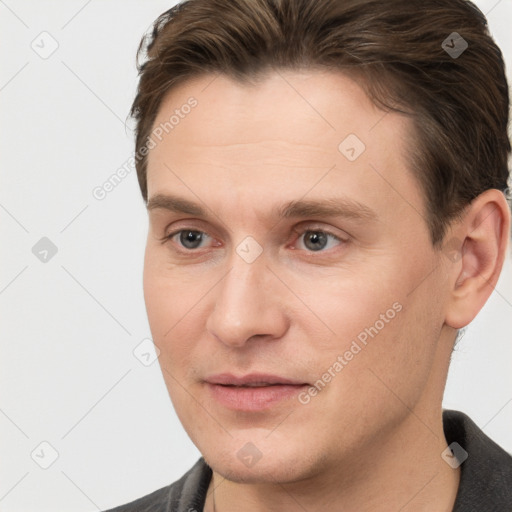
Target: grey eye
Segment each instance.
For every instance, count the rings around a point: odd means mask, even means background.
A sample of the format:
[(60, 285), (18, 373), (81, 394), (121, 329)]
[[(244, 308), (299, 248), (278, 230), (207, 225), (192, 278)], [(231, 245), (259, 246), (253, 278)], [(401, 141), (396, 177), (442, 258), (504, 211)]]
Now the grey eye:
[(193, 249), (198, 247), (201, 243), (203, 239), (203, 233), (199, 231), (185, 230), (180, 232), (180, 242), (185, 248), (189, 249)]
[(304, 234), (304, 245), (309, 249), (313, 251), (317, 251), (325, 248), (327, 244), (328, 240), (328, 234), (320, 231), (306, 231)]

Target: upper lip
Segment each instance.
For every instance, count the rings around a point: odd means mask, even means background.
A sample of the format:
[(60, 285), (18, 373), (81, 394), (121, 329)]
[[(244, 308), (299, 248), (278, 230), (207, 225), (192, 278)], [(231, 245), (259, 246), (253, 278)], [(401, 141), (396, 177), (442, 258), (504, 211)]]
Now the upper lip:
[(278, 384), (287, 385), (304, 385), (308, 383), (298, 380), (285, 378), (277, 375), (258, 373), (253, 373), (241, 376), (237, 376), (227, 373), (223, 373), (221, 374), (217, 374), (206, 378), (205, 381), (211, 384), (240, 386), (247, 385), (255, 385), (259, 384), (264, 385), (274, 385)]

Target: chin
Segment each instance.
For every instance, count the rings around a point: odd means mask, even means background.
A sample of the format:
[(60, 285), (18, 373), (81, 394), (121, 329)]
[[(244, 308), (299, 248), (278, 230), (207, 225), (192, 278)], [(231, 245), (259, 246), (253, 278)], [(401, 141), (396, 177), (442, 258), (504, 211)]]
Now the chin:
[(301, 479), (300, 474), (296, 468), (290, 468), (286, 463), (280, 464), (275, 463), (265, 464), (261, 462), (251, 468), (243, 468), (239, 463), (232, 461), (218, 461), (205, 459), (208, 465), (218, 474), (230, 481), (237, 483), (251, 484), (264, 483), (287, 483), (296, 481)]
[(206, 462), (215, 472), (228, 480), (238, 483), (252, 484), (257, 483), (289, 483), (299, 481), (312, 475), (316, 465), (300, 446), (287, 446), (283, 443), (272, 443), (270, 439), (252, 442), (245, 439), (235, 441), (223, 450), (219, 450), (219, 446), (201, 451)]

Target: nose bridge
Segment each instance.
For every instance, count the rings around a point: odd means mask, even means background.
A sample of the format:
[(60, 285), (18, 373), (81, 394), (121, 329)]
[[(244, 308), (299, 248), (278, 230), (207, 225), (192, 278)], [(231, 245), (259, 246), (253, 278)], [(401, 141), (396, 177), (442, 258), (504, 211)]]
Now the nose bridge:
[(207, 327), (208, 331), (225, 344), (236, 346), (241, 346), (250, 338), (257, 335), (279, 336), (285, 322), (279, 307), (279, 303), (272, 296), (274, 286), (272, 285), (265, 259), (262, 255), (251, 261), (234, 251), (230, 263), (230, 269), (224, 279), (219, 283), (215, 297), (215, 304), (208, 320)]

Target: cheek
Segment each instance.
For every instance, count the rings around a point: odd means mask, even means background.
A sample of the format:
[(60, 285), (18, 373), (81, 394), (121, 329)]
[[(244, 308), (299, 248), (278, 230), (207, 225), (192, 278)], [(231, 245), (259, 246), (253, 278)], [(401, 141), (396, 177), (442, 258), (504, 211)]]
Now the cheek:
[(172, 319), (169, 315), (169, 311), (173, 311), (172, 304), (172, 297), (168, 292), (168, 287), (166, 282), (160, 278), (160, 274), (146, 259), (143, 278), (143, 283), (144, 297), (148, 319), (154, 341), (158, 346), (160, 341), (165, 334), (172, 326)]
[[(401, 300), (402, 309), (384, 326), (378, 321), (380, 313), (386, 314), (387, 309), (378, 307), (368, 316), (367, 323), (360, 316), (348, 329), (354, 334), (334, 340), (335, 344), (317, 367), (319, 381), (315, 385), (320, 388), (326, 383), (322, 391), (305, 406), (316, 412), (333, 444), (344, 450), (349, 445), (362, 445), (370, 439), (381, 434), (406, 417), (408, 408), (413, 409), (419, 401), (428, 379), (434, 352), (428, 348), (429, 341), (416, 338), (418, 322), (424, 321), (418, 313), (415, 304)], [(365, 335), (358, 338), (361, 333)]]
[(144, 272), (144, 293), (148, 319), (154, 343), (160, 352), (158, 359), (164, 381), (170, 398), (181, 422), (186, 425), (194, 420), (190, 416), (198, 413), (195, 401), (191, 399), (190, 393), (195, 394), (194, 389), (189, 389), (190, 376), (194, 371), (195, 366), (192, 355), (194, 351), (194, 334), (193, 329), (197, 329), (197, 324), (193, 320), (195, 309), (190, 304), (193, 298), (186, 296), (181, 280), (165, 277), (153, 267), (147, 266)]
[(180, 268), (171, 266), (165, 257), (165, 252), (158, 248), (154, 248), (149, 241), (146, 249), (144, 262), (143, 283), (144, 296), (149, 323), (153, 334), (156, 339), (163, 339), (164, 335), (169, 336), (174, 328), (186, 315), (200, 297), (201, 291), (198, 287), (199, 283), (184, 276)]
[(181, 382), (187, 372), (193, 372), (193, 365), (192, 356), (204, 330), (203, 311), (204, 306), (203, 297), (211, 287), (208, 283), (185, 274), (180, 268), (173, 268), (163, 262), (161, 257), (150, 250), (146, 250), (143, 281), (144, 295), (148, 319), (154, 343), (160, 351), (159, 360), (169, 391), (174, 388), (175, 383), (171, 375)]
[(422, 273), (401, 264), (385, 264), (386, 271), (374, 273), (358, 273), (357, 277), (334, 280), (331, 285), (317, 288), (304, 302), (314, 304), (322, 321), (333, 331), (322, 339), (306, 336), (310, 354), (317, 362), (318, 377), (329, 380), (329, 372), (337, 376), (331, 380), (337, 382), (331, 387), (344, 396), (343, 401), (349, 403), (351, 397), (359, 396), (364, 402), (378, 395), (387, 401), (394, 399), (386, 384), (409, 404), (417, 400), (419, 391), (428, 378), (431, 365), (435, 354), (436, 326), (432, 325), (433, 311), (432, 291), (425, 287), (409, 293), (419, 279), (414, 275)]
[[(303, 320), (296, 318), (307, 334), (304, 341), (312, 344), (312, 349), (316, 351), (320, 349), (335, 356), (349, 349), (353, 340), (358, 340), (363, 347), (373, 339), (381, 337), (399, 318), (403, 293), (396, 284), (399, 280), (393, 279), (389, 264), (385, 264), (386, 273), (378, 268), (352, 268), (350, 272), (340, 271), (328, 277), (324, 276), (320, 279), (297, 277), (295, 282), (289, 281), (296, 294), (310, 307), (310, 311), (303, 311), (306, 315)], [(311, 336), (314, 325), (323, 331), (323, 336)], [(309, 320), (306, 324), (305, 319)]]
[[(428, 305), (430, 297), (421, 294), (408, 296), (404, 293), (397, 296), (398, 300), (394, 304), (401, 308), (390, 321), (373, 321), (371, 328), (366, 328), (363, 332), (368, 334), (366, 344), (361, 352), (360, 366), (356, 371), (356, 364), (354, 370), (360, 374), (355, 378), (360, 380), (358, 385), (382, 405), (387, 403), (393, 409), (400, 410), (405, 403), (408, 408), (414, 408), (421, 396), (429, 377), (434, 360), (437, 337)], [(379, 410), (379, 406), (375, 404), (375, 410)], [(385, 414), (384, 407), (381, 412)]]

